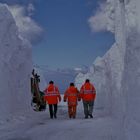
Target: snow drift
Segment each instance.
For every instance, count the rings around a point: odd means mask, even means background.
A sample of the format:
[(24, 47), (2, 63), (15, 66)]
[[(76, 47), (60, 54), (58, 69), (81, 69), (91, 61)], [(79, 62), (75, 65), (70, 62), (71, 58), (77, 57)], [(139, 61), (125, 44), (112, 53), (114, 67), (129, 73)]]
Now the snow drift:
[(98, 57), (90, 68), (90, 72), (85, 75), (80, 73), (76, 78), (76, 85), (79, 87), (86, 78), (90, 78), (91, 82), (95, 84), (97, 91), (97, 98), (95, 106), (96, 109), (101, 109), (103, 114), (107, 114), (105, 115), (111, 116), (116, 119), (116, 123), (120, 124), (119, 140), (123, 139), (130, 140), (138, 140), (140, 136), (139, 132), (140, 130), (140, 112), (138, 107), (140, 104), (140, 96), (139, 92), (140, 88), (140, 80), (139, 76), (140, 70), (140, 57), (139, 59), (140, 53), (140, 25), (139, 18), (140, 0), (107, 0), (107, 10), (106, 15), (107, 13), (111, 24), (108, 24), (110, 29), (114, 32), (115, 38), (115, 42), (111, 49), (105, 54), (102, 58)]
[[(113, 108), (118, 108), (118, 100), (120, 94), (121, 86), (122, 75), (124, 64), (124, 59), (125, 41), (125, 28), (124, 13), (123, 8), (120, 2), (119, 1), (115, 1), (115, 13), (113, 13), (115, 17), (114, 27), (115, 35), (115, 39), (116, 41), (108, 52), (101, 58), (102, 57), (97, 57), (97, 58), (93, 64), (90, 68), (90, 72), (85, 75), (82, 76), (81, 72), (77, 77), (76, 80), (76, 85), (79, 87), (86, 78), (89, 78), (95, 85), (97, 92), (96, 108), (102, 108), (103, 110), (103, 114), (113, 115), (117, 116), (116, 111), (115, 112)], [(81, 81), (81, 84), (80, 82), (78, 83), (77, 81)], [(79, 78), (80, 76), (80, 80)]]
[(0, 102), (0, 120), (7, 120), (7, 121), (20, 114), (24, 113), (29, 110), (30, 106), (30, 84), (30, 76), (32, 63), (31, 58), (31, 51), (30, 44), (20, 36), (14, 19), (12, 15), (8, 9), (7, 5), (0, 4), (0, 97), (1, 95)]

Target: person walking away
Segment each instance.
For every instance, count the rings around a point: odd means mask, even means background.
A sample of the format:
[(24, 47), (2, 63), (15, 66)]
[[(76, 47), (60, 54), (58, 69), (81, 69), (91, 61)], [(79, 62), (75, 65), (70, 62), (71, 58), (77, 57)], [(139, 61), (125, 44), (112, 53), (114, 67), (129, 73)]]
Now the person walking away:
[(57, 110), (58, 106), (57, 105), (59, 100), (60, 103), (61, 99), (61, 98), (58, 87), (55, 86), (53, 81), (50, 81), (48, 86), (45, 90), (44, 93), (45, 91), (45, 99), (49, 106), (50, 118), (52, 119), (54, 118), (52, 117), (57, 118)]
[(70, 83), (70, 85), (66, 90), (64, 94), (64, 99), (63, 99), (65, 103), (67, 101), (68, 106), (68, 110), (69, 118), (76, 118), (76, 112), (77, 104), (77, 100), (80, 101), (80, 95), (78, 90), (74, 85), (74, 83)]
[(89, 79), (86, 79), (85, 82), (80, 89), (80, 95), (83, 101), (83, 102), (84, 109), (85, 119), (87, 119), (89, 115), (90, 118), (93, 118), (92, 112), (93, 114), (94, 101), (96, 97), (96, 90), (93, 84), (91, 84)]

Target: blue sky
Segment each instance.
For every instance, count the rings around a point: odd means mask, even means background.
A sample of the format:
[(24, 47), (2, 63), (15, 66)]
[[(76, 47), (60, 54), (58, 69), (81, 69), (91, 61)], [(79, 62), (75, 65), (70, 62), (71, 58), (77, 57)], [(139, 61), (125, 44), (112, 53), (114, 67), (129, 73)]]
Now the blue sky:
[(88, 21), (90, 17), (94, 15), (98, 9), (98, 3), (103, 1), (97, 0), (19, 0), (15, 0), (8, 2), (8, 0), (0, 0), (0, 2), (6, 2), (9, 4), (19, 4), (22, 6), (28, 5), (29, 3), (33, 4), (35, 10), (31, 18), (43, 29), (43, 33), (39, 42), (33, 44), (32, 54), (33, 56), (33, 62), (38, 65), (47, 65), (53, 69), (60, 68), (72, 68), (79, 67), (82, 65), (87, 65), (87, 66), (91, 65), (97, 56), (102, 56), (110, 48), (114, 41), (114, 38), (112, 34), (106, 31), (96, 32), (91, 31)]

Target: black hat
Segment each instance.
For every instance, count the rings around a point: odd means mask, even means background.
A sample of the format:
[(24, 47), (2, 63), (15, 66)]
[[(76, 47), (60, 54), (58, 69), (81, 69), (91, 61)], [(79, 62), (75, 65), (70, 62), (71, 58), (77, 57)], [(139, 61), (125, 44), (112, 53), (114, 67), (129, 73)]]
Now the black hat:
[(50, 81), (49, 84), (54, 84), (54, 82), (52, 81)]
[(70, 86), (74, 86), (74, 83), (70, 83)]
[(88, 83), (91, 81), (88, 79), (86, 79), (85, 82)]

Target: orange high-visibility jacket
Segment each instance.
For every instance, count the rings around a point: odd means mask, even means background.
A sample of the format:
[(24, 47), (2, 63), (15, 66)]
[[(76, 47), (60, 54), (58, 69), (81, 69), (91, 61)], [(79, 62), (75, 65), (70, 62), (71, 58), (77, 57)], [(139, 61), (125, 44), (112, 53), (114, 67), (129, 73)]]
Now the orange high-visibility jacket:
[(80, 99), (80, 95), (78, 89), (76, 87), (72, 86), (71, 86), (65, 91), (64, 96), (64, 100), (67, 101), (68, 105), (69, 106), (73, 105), (77, 105), (77, 100)]
[(45, 92), (45, 100), (46, 100), (48, 104), (58, 104), (58, 100), (61, 101), (61, 97), (59, 92), (58, 87), (57, 87), (52, 84), (48, 84), (50, 85), (46, 88), (44, 92)]
[(83, 85), (82, 86), (80, 90), (80, 97), (85, 101), (90, 101), (95, 100), (96, 96), (96, 91), (94, 85), (90, 83), (86, 83)]

